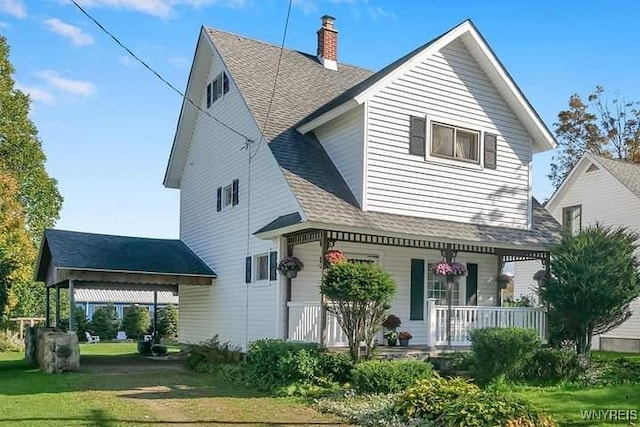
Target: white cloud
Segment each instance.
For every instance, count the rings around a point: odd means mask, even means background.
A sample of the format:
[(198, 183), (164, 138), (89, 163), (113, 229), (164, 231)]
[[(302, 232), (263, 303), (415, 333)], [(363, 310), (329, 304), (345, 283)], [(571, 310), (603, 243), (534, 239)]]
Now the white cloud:
[(74, 45), (78, 46), (82, 46), (94, 44), (95, 42), (92, 36), (88, 34), (81, 28), (67, 23), (56, 18), (45, 19), (44, 23), (49, 30), (71, 40)]
[(171, 64), (178, 68), (183, 69), (184, 69), (188, 67), (190, 62), (187, 58), (181, 57), (169, 57), (165, 59)]
[(96, 86), (92, 83), (88, 81), (70, 79), (63, 77), (56, 72), (51, 70), (46, 70), (35, 73), (36, 76), (42, 79), (51, 86), (62, 92), (83, 97), (90, 97), (96, 92)]
[(318, 6), (314, 0), (292, 0), (292, 6), (297, 7), (299, 7), (305, 14), (309, 14), (314, 12), (318, 10)]
[(119, 63), (126, 67), (132, 67), (136, 65), (136, 61), (133, 59), (128, 55), (122, 55), (118, 57), (118, 59)]
[(374, 7), (369, 7), (369, 13), (370, 17), (375, 21), (384, 20), (391, 20), (396, 21), (398, 18), (396, 14), (392, 12), (386, 10), (379, 6)]
[(22, 19), (27, 17), (27, 11), (25, 3), (21, 0), (0, 0), (0, 12), (8, 14), (18, 18)]
[(237, 9), (249, 6), (250, 0), (78, 0), (79, 4), (88, 8), (108, 8), (133, 11), (163, 18), (167, 18), (174, 15), (176, 7), (185, 6), (195, 8), (210, 6), (219, 6)]
[(32, 101), (50, 104), (54, 103), (55, 99), (52, 93), (44, 89), (38, 87), (32, 86), (27, 86), (16, 83), (16, 88), (29, 95)]

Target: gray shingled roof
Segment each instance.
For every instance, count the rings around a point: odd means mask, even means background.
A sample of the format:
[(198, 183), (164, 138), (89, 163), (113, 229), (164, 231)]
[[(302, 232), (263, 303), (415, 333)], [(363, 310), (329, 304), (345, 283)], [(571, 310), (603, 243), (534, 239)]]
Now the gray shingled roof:
[(207, 265), (180, 240), (130, 237), (98, 234), (52, 229), (47, 229), (44, 234), (43, 251), (37, 270), (37, 280), (45, 281), (48, 264), (52, 263), (59, 268), (120, 271), (127, 272), (143, 272), (178, 275), (191, 275), (215, 277), (216, 275)]
[[(471, 241), (512, 243), (516, 245), (544, 246), (556, 241), (560, 226), (536, 201), (533, 214), (534, 230), (521, 230), (502, 227), (483, 226), (374, 212), (360, 210), (356, 199), (319, 142), (313, 135), (303, 135), (296, 131), (296, 125), (338, 103), (349, 93), (355, 93), (370, 85), (426, 46), (424, 45), (375, 74), (367, 70), (340, 63), (337, 71), (325, 69), (313, 55), (285, 49), (283, 53), (274, 102), (265, 135), (271, 149), (308, 220), (329, 224), (360, 227), (404, 233), (413, 233)], [(278, 46), (213, 29), (206, 29), (245, 100), (258, 125), (262, 127), (265, 119), (280, 51)], [(261, 230), (292, 223), (294, 216), (288, 215), (277, 219)]]
[(638, 197), (640, 197), (640, 164), (631, 163), (626, 161), (609, 159), (604, 157), (596, 156), (598, 162), (633, 193)]

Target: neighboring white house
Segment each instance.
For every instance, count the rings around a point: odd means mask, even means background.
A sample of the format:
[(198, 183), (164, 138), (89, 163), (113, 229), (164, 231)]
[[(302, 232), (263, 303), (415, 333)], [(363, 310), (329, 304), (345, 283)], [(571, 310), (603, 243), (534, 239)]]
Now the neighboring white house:
[[(95, 310), (109, 304), (113, 304), (120, 319), (123, 319), (127, 307), (135, 305), (136, 306), (147, 307), (153, 319), (154, 311), (154, 291), (116, 290), (94, 289), (76, 289), (74, 297), (75, 305), (85, 310), (87, 318), (91, 319)], [(178, 296), (171, 292), (167, 291), (161, 291), (157, 293), (157, 309), (163, 309), (170, 303), (177, 308), (179, 300)]]
[[(586, 226), (599, 222), (609, 225), (622, 225), (640, 233), (640, 165), (605, 158), (588, 153), (582, 157), (547, 203), (546, 208), (565, 228), (575, 232)], [(636, 300), (632, 305), (633, 313), (632, 317), (618, 327), (598, 337), (594, 337), (593, 349), (640, 351), (640, 300)], [(529, 294), (533, 292), (534, 285), (533, 274), (543, 266), (538, 262), (529, 261), (515, 264), (515, 279), (516, 295)]]
[[(529, 326), (544, 334), (546, 317), (540, 308), (498, 308), (500, 291), (494, 280), (505, 262), (547, 258), (549, 248), (557, 241), (559, 225), (531, 196), (532, 155), (555, 148), (554, 138), (471, 21), (464, 22), (375, 73), (337, 61), (337, 35), (332, 17), (324, 16), (318, 33), (318, 55), (303, 53), (207, 27), (201, 29), (186, 90), (188, 99), (183, 104), (163, 185), (180, 190), (180, 239), (217, 273), (211, 287), (179, 287), (180, 305), (179, 338), (184, 344), (206, 340), (215, 334), (244, 346), (258, 338), (277, 337), (320, 342), (328, 347), (346, 344), (335, 320), (322, 309), (320, 291), (324, 252), (330, 248), (342, 249), (349, 257), (378, 263), (395, 278), (399, 288), (390, 310), (402, 319), (401, 329), (412, 332), (414, 345), (445, 344), (445, 281), (431, 273), (429, 267), (449, 253), (470, 270), (454, 290), (453, 344), (468, 345), (468, 329), (481, 326)], [(299, 257), (306, 265), (296, 278), (288, 279), (275, 270), (279, 260), (288, 254)]]

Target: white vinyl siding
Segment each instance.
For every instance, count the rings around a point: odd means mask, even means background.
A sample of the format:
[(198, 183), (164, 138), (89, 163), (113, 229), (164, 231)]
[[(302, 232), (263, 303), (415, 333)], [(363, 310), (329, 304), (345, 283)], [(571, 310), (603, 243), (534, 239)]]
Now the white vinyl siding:
[[(180, 309), (179, 340), (183, 343), (194, 343), (206, 340), (218, 333), (220, 340), (243, 345), (258, 338), (279, 336), (281, 332), (281, 312), (277, 309), (281, 292), (278, 281), (264, 281), (258, 284), (245, 284), (245, 258), (247, 254), (260, 254), (279, 250), (278, 242), (257, 239), (253, 233), (279, 216), (299, 211), (299, 206), (268, 146), (263, 143), (252, 162), (251, 193), (248, 192), (248, 165), (247, 150), (241, 150), (244, 143), (242, 139), (223, 128), (206, 115), (198, 113), (192, 134), (187, 160), (181, 177), (180, 238), (218, 274), (211, 287), (180, 286)], [(229, 75), (230, 91), (208, 109), (211, 114), (256, 141), (260, 139), (259, 130)], [(216, 187), (222, 183), (229, 183), (234, 179), (240, 179), (239, 205), (216, 213)], [(223, 70), (220, 59), (216, 53), (206, 81), (210, 81)], [(202, 90), (201, 107), (206, 108), (206, 91)], [(249, 200), (251, 212), (249, 225), (247, 218)], [(210, 67), (202, 61), (197, 67)], [(250, 148), (254, 154), (255, 144)]]
[[(529, 228), (530, 192), (529, 168), (532, 148), (531, 137), (477, 64), (461, 41), (456, 41), (430, 56), (378, 92), (367, 102), (368, 120), (366, 171), (366, 210), (463, 222), (522, 228)], [(422, 117), (458, 127), (479, 131), (479, 164), (427, 156), (427, 160), (409, 153), (409, 132), (410, 116)], [(483, 136), (486, 132), (497, 135), (497, 169), (486, 169), (482, 167)]]
[[(632, 193), (621, 183), (602, 168), (588, 172), (583, 171), (589, 166), (585, 164), (575, 179), (568, 183), (566, 190), (547, 208), (557, 221), (562, 222), (563, 208), (581, 205), (581, 218), (582, 228), (592, 225), (597, 221), (609, 225), (624, 225), (635, 231), (640, 233), (640, 199)], [(602, 335), (605, 337), (626, 338), (640, 338), (640, 301), (636, 300), (632, 305), (634, 314), (624, 324)]]
[[(411, 259), (425, 259), (425, 270), (428, 263), (434, 263), (442, 259), (440, 252), (417, 249), (352, 243), (337, 242), (335, 248), (357, 257), (363, 254), (377, 256), (379, 265), (389, 273), (396, 282), (397, 286), (395, 297), (391, 304), (390, 312), (401, 318), (402, 326), (398, 329), (409, 331), (414, 337), (411, 343), (415, 345), (426, 344), (427, 328), (423, 320), (410, 320), (410, 303)], [(300, 258), (304, 263), (305, 267), (292, 282), (292, 302), (320, 302), (320, 247), (318, 242), (294, 246), (294, 255)], [(457, 261), (464, 263), (474, 263), (478, 265), (478, 305), (491, 306), (496, 305), (496, 284), (494, 279), (497, 266), (497, 256), (482, 254), (458, 253)], [(460, 277), (459, 284), (462, 298), (466, 285), (466, 277)], [(425, 280), (428, 272), (425, 271)]]
[(356, 108), (320, 127), (315, 132), (316, 136), (362, 207), (363, 179), (364, 121), (364, 110), (362, 106)]

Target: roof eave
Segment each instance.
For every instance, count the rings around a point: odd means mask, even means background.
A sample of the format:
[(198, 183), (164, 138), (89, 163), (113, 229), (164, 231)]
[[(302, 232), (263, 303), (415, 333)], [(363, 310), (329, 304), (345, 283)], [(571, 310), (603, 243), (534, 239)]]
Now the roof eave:
[(302, 134), (305, 134), (332, 120), (337, 117), (341, 116), (357, 106), (362, 104), (355, 99), (350, 99), (344, 103), (307, 122), (304, 123), (295, 129)]

